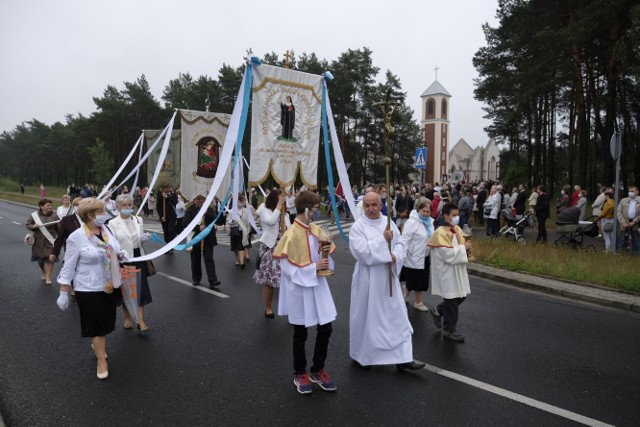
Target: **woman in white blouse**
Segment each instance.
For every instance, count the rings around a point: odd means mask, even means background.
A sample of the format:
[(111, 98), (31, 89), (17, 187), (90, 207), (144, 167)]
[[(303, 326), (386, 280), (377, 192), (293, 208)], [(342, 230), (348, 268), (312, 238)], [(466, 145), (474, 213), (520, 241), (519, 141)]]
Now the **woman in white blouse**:
[(87, 198), (81, 202), (77, 213), (84, 224), (69, 236), (66, 242), (65, 262), (59, 275), (60, 293), (57, 303), (60, 309), (65, 310), (69, 307), (68, 291), (73, 281), (81, 323), (81, 336), (91, 338), (91, 344), (97, 359), (97, 378), (103, 380), (109, 377), (106, 350), (106, 335), (115, 330), (116, 308), (120, 301), (120, 273), (119, 260), (128, 256), (121, 248), (116, 238), (104, 224), (110, 218), (105, 213), (105, 203), (99, 199)]
[[(285, 194), (277, 190), (272, 190), (266, 198), (264, 203), (258, 208), (257, 213), (260, 219), (262, 230), (262, 234), (260, 240), (261, 244), (258, 256), (260, 260), (260, 266), (255, 273), (253, 277), (256, 282), (262, 286), (263, 301), (265, 306), (265, 316), (270, 319), (276, 318), (272, 308), (272, 301), (275, 288), (279, 287), (281, 273), (279, 260), (273, 257), (273, 251), (280, 237), (282, 214), (285, 202)], [(288, 218), (285, 214), (285, 223), (288, 223)]]
[[(126, 251), (130, 256), (137, 257), (143, 255), (142, 243), (149, 239), (149, 234), (144, 232), (142, 218), (133, 215), (133, 197), (129, 194), (121, 194), (116, 199), (116, 204), (119, 214), (109, 222), (108, 226), (112, 229), (122, 249)], [(152, 302), (152, 298), (149, 287), (147, 277), (148, 275), (146, 262), (124, 263), (140, 269), (140, 287), (137, 294), (140, 295), (137, 313), (137, 328), (142, 332), (148, 332), (149, 328), (144, 319), (144, 306)], [(133, 325), (131, 317), (124, 303), (122, 306), (124, 314), (124, 329), (131, 329)]]

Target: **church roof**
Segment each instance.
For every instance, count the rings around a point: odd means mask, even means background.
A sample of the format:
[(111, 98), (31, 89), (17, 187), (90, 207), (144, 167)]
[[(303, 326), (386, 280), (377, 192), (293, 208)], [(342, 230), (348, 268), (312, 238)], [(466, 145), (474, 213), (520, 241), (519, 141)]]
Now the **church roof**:
[(451, 95), (436, 79), (423, 93), (421, 96), (422, 97), (434, 95), (442, 95), (446, 96), (451, 97)]

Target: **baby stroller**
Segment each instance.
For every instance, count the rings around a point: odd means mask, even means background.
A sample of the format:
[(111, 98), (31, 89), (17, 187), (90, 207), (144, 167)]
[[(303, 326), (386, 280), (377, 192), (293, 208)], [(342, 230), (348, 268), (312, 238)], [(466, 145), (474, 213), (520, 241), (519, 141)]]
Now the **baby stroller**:
[(598, 216), (589, 217), (587, 220), (579, 221), (580, 213), (580, 209), (576, 207), (564, 209), (559, 215), (556, 220), (556, 224), (559, 235), (554, 243), (557, 245), (568, 245), (575, 249), (582, 248), (590, 252), (595, 252), (595, 245), (590, 245), (584, 246), (584, 236), (595, 237), (600, 233), (597, 226)]
[(533, 213), (529, 212), (523, 215), (519, 215), (513, 216), (512, 209), (506, 208), (501, 211), (502, 218), (504, 218), (505, 224), (499, 232), (499, 234), (505, 237), (514, 239), (518, 243), (522, 245), (526, 244), (526, 238), (524, 235), (524, 230), (526, 226), (533, 226), (534, 217)]

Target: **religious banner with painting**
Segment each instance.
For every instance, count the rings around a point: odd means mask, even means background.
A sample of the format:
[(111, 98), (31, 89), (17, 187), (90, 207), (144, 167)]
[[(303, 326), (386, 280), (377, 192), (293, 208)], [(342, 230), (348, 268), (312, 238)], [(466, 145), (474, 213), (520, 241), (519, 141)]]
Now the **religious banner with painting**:
[(220, 155), (225, 139), (231, 116), (227, 114), (189, 110), (180, 110), (182, 139), (180, 185), (180, 189), (183, 195), (190, 199), (199, 194), (206, 196), (217, 173), (224, 173), (226, 177), (218, 191), (218, 197), (224, 197), (229, 187), (230, 179), (230, 168), (220, 171), (218, 167)]
[(254, 68), (252, 88), (252, 128), (250, 158), (249, 185), (259, 185), (267, 179), (270, 173), (279, 185), (287, 187), (294, 183), (299, 170), (301, 181), (310, 189), (317, 187), (319, 136), (321, 124), (322, 87), (323, 77), (283, 68), (262, 64)]
[[(156, 184), (161, 186), (168, 185), (175, 187), (180, 184), (180, 175), (181, 153), (180, 147), (181, 139), (181, 130), (173, 130), (171, 136), (170, 144), (158, 178)], [(162, 148), (161, 142), (150, 155), (147, 161), (147, 182), (151, 182)], [(163, 130), (144, 130), (145, 147), (150, 148), (160, 135)]]

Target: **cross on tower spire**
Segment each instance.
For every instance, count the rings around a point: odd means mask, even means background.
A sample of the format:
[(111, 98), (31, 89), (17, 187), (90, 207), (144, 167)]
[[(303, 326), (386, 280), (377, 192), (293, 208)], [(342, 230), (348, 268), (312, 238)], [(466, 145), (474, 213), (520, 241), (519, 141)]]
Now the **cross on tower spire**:
[(434, 67), (435, 75), (435, 79), (437, 82), (438, 78), (438, 73), (439, 67), (436, 65), (435, 69)]

